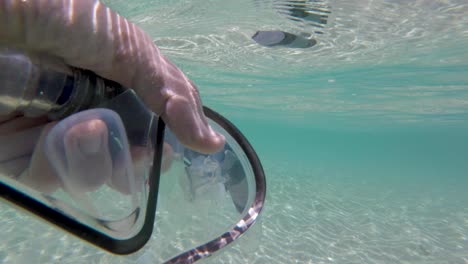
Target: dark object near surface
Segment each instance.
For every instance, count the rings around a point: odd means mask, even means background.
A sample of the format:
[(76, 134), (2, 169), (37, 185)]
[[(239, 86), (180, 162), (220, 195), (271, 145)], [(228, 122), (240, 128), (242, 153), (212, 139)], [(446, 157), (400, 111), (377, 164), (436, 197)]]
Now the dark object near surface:
[(317, 41), (314, 39), (308, 39), (301, 36), (298, 36), (294, 34), (282, 31), (257, 31), (252, 37), (252, 39), (261, 45), (269, 47), (278, 46), (285, 46), (293, 48), (308, 48), (316, 45)]

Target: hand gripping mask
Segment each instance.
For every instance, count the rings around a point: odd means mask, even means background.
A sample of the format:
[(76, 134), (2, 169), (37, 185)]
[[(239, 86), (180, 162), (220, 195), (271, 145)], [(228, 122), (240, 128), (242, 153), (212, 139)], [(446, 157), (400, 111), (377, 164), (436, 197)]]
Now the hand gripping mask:
[[(15, 147), (8, 140), (8, 136), (0, 136), (2, 145), (0, 152), (0, 195), (4, 200), (41, 218), (96, 246), (116, 254), (130, 254), (141, 250), (152, 253), (145, 255), (145, 261), (175, 263), (194, 262), (209, 256), (237, 239), (255, 223), (262, 209), (266, 190), (264, 173), (256, 153), (242, 134), (233, 124), (211, 109), (204, 107), (204, 111), (212, 127), (226, 137), (226, 144), (221, 151), (208, 155), (196, 152), (183, 146), (159, 117), (146, 108), (133, 90), (123, 88), (112, 91), (112, 96), (100, 96), (101, 100), (90, 99), (93, 103), (83, 107), (83, 96), (90, 96), (82, 91), (77, 96), (77, 83), (83, 84), (83, 74), (62, 78), (57, 74), (52, 78), (43, 71), (34, 74), (34, 68), (22, 66), (0, 77), (2, 87), (17, 86), (26, 78), (24, 91), (31, 90), (31, 79), (40, 80), (33, 93), (21, 93), (38, 96), (32, 97), (28, 112), (47, 111), (54, 121), (37, 130), (23, 142), (34, 140), (32, 149), (23, 170), (11, 170), (6, 160), (16, 152)], [(0, 96), (0, 115), (13, 107)], [(87, 82), (96, 85), (102, 80), (87, 72)], [(25, 104), (25, 97), (17, 100), (16, 111)], [(19, 59), (10, 57), (8, 63), (10, 68)], [(29, 78), (24, 77), (24, 69), (30, 69)], [(61, 107), (48, 106), (45, 102), (54, 102)], [(64, 94), (69, 98), (67, 103), (56, 103), (63, 100)], [(48, 81), (56, 85), (47, 85), (47, 89), (40, 88)], [(178, 248), (170, 247), (173, 243), (179, 244)], [(49, 92), (47, 99), (40, 97)]]

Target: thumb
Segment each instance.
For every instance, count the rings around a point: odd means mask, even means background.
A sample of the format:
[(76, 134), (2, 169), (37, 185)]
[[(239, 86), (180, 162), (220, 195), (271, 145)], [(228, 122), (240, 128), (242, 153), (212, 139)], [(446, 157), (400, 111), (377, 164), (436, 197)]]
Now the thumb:
[(154, 89), (136, 89), (139, 94), (145, 103), (156, 112), (160, 114), (163, 119), (182, 144), (196, 151), (203, 153), (212, 153), (218, 151), (224, 146), (225, 140), (224, 136), (214, 131), (210, 125), (203, 111), (203, 107), (197, 87), (186, 77), (184, 73), (165, 57), (161, 55), (159, 67), (164, 67), (164, 74), (161, 80), (161, 87), (158, 92)]
[(198, 101), (191, 101), (187, 98), (177, 95), (173, 95), (166, 102), (162, 117), (169, 127), (177, 137), (182, 144), (192, 149), (202, 153), (212, 153), (217, 151), (224, 146), (225, 138), (220, 134), (216, 133), (208, 123), (201, 106), (197, 105)]
[(62, 1), (13, 1), (5, 7), (0, 4), (0, 38), (4, 43), (22, 48), (32, 52), (44, 53), (63, 60), (65, 64), (84, 69), (90, 70), (103, 77), (120, 83), (135, 90), (151, 110), (162, 116), (168, 125), (183, 144), (194, 150), (205, 153), (218, 151), (224, 144), (224, 138), (213, 131), (208, 124), (207, 120), (203, 113), (201, 101), (196, 88), (186, 77), (183, 73), (162, 55), (150, 36), (138, 27), (105, 6), (99, 0), (83, 0), (77, 1), (66, 0)]

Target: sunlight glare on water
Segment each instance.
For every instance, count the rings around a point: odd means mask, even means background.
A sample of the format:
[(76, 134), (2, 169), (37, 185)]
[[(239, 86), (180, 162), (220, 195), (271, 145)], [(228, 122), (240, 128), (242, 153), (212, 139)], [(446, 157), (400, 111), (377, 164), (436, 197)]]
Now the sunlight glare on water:
[[(467, 108), (466, 98), (467, 64), (466, 44), (468, 39), (466, 5), (463, 1), (303, 1), (276, 1), (245, 0), (235, 1), (148, 1), (129, 4), (125, 1), (108, 1), (111, 5), (130, 17), (152, 35), (159, 47), (197, 82), (208, 105), (229, 108), (231, 114), (243, 115), (242, 110), (253, 111), (262, 119), (268, 118), (272, 110), (286, 118), (294, 118), (301, 122), (305, 119), (323, 124), (322, 115), (340, 122), (349, 122), (350, 117), (363, 117), (367, 123), (369, 119), (380, 124), (383, 118), (393, 122), (442, 122), (461, 121), (465, 119)], [(310, 49), (267, 48), (256, 44), (251, 38), (257, 30), (282, 30), (317, 40), (317, 45)], [(291, 19), (291, 13), (285, 9), (291, 5), (304, 7), (305, 12), (325, 14), (322, 25), (301, 18)]]

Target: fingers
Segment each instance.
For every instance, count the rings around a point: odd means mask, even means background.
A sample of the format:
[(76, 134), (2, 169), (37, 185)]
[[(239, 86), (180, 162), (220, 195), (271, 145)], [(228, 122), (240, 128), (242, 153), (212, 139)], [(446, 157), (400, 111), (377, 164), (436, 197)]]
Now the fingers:
[[(196, 87), (176, 66), (163, 57), (162, 64), (167, 68), (164, 85), (162, 92), (162, 96), (164, 99), (162, 117), (166, 123), (178, 138), (181, 143), (192, 149), (202, 153), (212, 153), (218, 151), (224, 146), (225, 138), (221, 135), (215, 132), (209, 125), (207, 119), (204, 114), (200, 97)], [(143, 96), (143, 98), (151, 98), (148, 96)]]
[[(148, 148), (134, 146), (130, 148), (125, 144), (111, 150), (109, 135), (120, 135), (117, 131), (110, 132), (106, 124), (102, 120), (94, 118), (61, 126), (53, 137), (54, 140), (47, 140), (48, 135), (57, 124), (51, 123), (44, 125), (36, 126), (0, 136), (0, 173), (17, 179), (24, 184), (40, 192), (51, 193), (62, 187), (74, 193), (88, 192), (96, 190), (105, 183), (121, 193), (128, 194), (135, 190), (139, 190), (144, 176), (152, 164), (153, 154)], [(165, 146), (163, 150), (163, 159), (162, 170), (169, 169), (172, 159), (170, 146)], [(0, 124), (0, 131), (5, 126), (12, 128), (23, 128), (26, 122), (13, 119)], [(132, 189), (132, 185), (138, 187)], [(55, 144), (52, 148), (50, 144)]]
[(56, 190), (60, 185), (59, 180), (53, 172), (48, 163), (43, 152), (43, 144), (44, 138), (52, 124), (44, 125), (47, 121), (43, 118), (35, 118), (15, 117), (11, 116), (10, 118), (4, 117), (1, 118), (2, 122), (0, 126), (0, 169), (2, 174), (15, 178), (24, 184), (41, 192), (50, 193)]
[(186, 98), (178, 96), (173, 96), (167, 100), (163, 117), (169, 127), (179, 139), (180, 142), (186, 146), (201, 153), (210, 153), (215, 152), (222, 148), (224, 144), (224, 137), (214, 132), (207, 122), (201, 110), (197, 111), (192, 108), (194, 108), (193, 104), (188, 103)]
[[(9, 132), (4, 134), (0, 134), (0, 162), (4, 162), (28, 155), (31, 155), (35, 147), (41, 133), (43, 126), (35, 126), (13, 133)], [(10, 130), (12, 128), (17, 127), (13, 124), (3, 123), (5, 124), (0, 125), (0, 131)], [(16, 120), (12, 120), (11, 122), (16, 123)], [(10, 128), (4, 129), (6, 125)]]
[(107, 146), (107, 129), (104, 123), (99, 120), (91, 120), (89, 121), (80, 123), (70, 128), (62, 137), (56, 140), (63, 141), (63, 148), (46, 148), (48, 143), (46, 139), (50, 131), (57, 124), (53, 123), (48, 124), (43, 130), (36, 142), (35, 148), (27, 168), (18, 178), (20, 182), (40, 192), (47, 193), (52, 193), (62, 186), (67, 191), (71, 191), (75, 193), (94, 191), (107, 181), (112, 173), (112, 163)]
[[(148, 170), (152, 164), (153, 152), (149, 151), (147, 147), (133, 146), (130, 149), (131, 158), (130, 156), (131, 161), (126, 161), (125, 153), (121, 153), (119, 162), (115, 162), (114, 167), (114, 171), (111, 177), (107, 183), (111, 188), (120, 192), (124, 194), (132, 194), (133, 191), (141, 191), (143, 184), (144, 179), (148, 174)], [(133, 171), (129, 171), (129, 169), (133, 169)]]
[(15, 178), (19, 176), (29, 165), (31, 159), (30, 155), (28, 155), (8, 160), (9, 161), (0, 162), (0, 175), (3, 175), (11, 178)]
[(65, 187), (76, 192), (85, 192), (94, 191), (107, 181), (112, 174), (112, 162), (108, 146), (108, 134), (106, 125), (103, 121), (96, 119), (78, 124), (69, 129), (65, 135), (64, 139), (65, 152), (67, 163), (67, 171), (66, 175), (61, 175), (61, 179)]
[(67, 0), (61, 1), (41, 0), (39, 1), (10, 1), (8, 5), (0, 6), (0, 35), (5, 43), (15, 45), (33, 52), (46, 53), (62, 59), (66, 64), (76, 67), (90, 70), (105, 78), (118, 82), (127, 87), (133, 88), (153, 111), (162, 116), (164, 120), (184, 145), (202, 153), (210, 153), (221, 149), (224, 144), (224, 138), (211, 129), (203, 113), (201, 101), (197, 89), (180, 70), (162, 55), (149, 36), (139, 28), (95, 0), (83, 0), (77, 1)]
[(47, 123), (48, 120), (47, 117), (29, 118), (30, 117), (19, 116), (21, 117), (16, 117), (6, 120), (4, 120), (4, 122), (0, 124), (0, 135), (7, 135), (33, 127), (35, 127), (39, 125)]
[(18, 182), (19, 181), (28, 186), (40, 192), (47, 193), (52, 193), (61, 187), (61, 182), (48, 160), (45, 153), (44, 146), (45, 138), (52, 127), (53, 127), (54, 123), (51, 123), (42, 128), (40, 136), (37, 140), (37, 144), (31, 157), (30, 157), (28, 166), (18, 178)]
[[(95, 191), (104, 184), (124, 194), (130, 194), (141, 189), (143, 178), (147, 173), (134, 170), (135, 164), (141, 164), (149, 166), (152, 156), (148, 154), (148, 147), (129, 147), (123, 126), (118, 115), (109, 110), (101, 109), (95, 109), (78, 113), (60, 122), (51, 132), (47, 139), (49, 160), (57, 172), (66, 191), (75, 193)], [(130, 151), (135, 155), (132, 162)]]
[(2, 122), (0, 125), (0, 173), (9, 177), (18, 178), (28, 167), (31, 160), (31, 156), (41, 135), (41, 131), (42, 131), (46, 122), (43, 118), (30, 118), (10, 116), (1, 116), (0, 119)]

